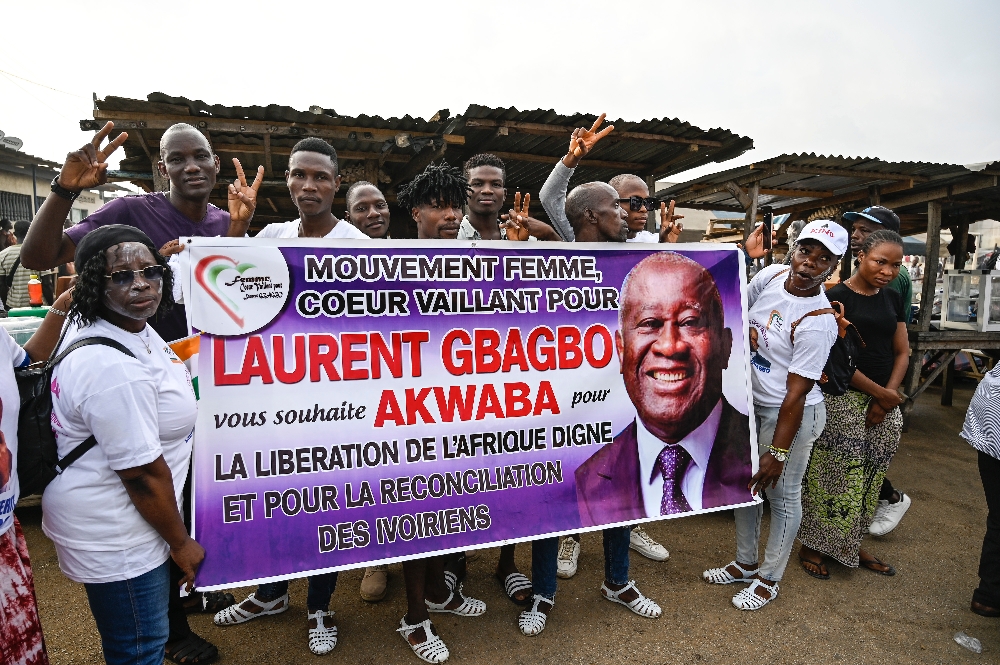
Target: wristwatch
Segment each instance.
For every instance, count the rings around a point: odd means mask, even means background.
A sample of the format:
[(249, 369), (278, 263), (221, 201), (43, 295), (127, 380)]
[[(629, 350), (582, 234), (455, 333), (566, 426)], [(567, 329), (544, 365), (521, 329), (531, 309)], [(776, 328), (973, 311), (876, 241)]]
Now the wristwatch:
[(788, 454), (786, 451), (782, 451), (772, 446), (768, 446), (769, 450), (773, 457), (779, 462), (783, 463), (787, 460)]
[(58, 175), (51, 181), (51, 191), (57, 195), (72, 202), (76, 200), (81, 195), (79, 191), (74, 192), (74, 191), (67, 189), (59, 184), (59, 177)]

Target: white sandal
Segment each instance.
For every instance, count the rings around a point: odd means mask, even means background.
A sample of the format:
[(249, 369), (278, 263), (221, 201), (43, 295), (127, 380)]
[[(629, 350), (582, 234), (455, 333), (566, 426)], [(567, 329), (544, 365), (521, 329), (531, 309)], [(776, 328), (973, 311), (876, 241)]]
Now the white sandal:
[(450, 591), (454, 591), (458, 586), (458, 582), (457, 575), (450, 571), (446, 570), (444, 573), (445, 582), (446, 586)]
[(518, 624), (522, 633), (527, 636), (533, 636), (537, 635), (543, 631), (545, 627), (547, 619), (547, 614), (543, 612), (539, 611), (539, 602), (547, 602), (550, 608), (554, 606), (554, 601), (543, 596), (536, 594), (532, 598), (533, 602), (530, 610), (526, 610), (520, 613), (518, 620)]
[[(759, 567), (751, 569), (747, 569), (742, 566), (735, 560), (723, 567), (710, 569), (703, 572), (703, 579), (709, 583), (716, 584), (751, 583), (753, 576), (759, 572)], [(736, 578), (727, 570), (730, 566), (734, 567), (743, 574), (743, 578)]]
[[(397, 631), (401, 634), (414, 653), (423, 661), (435, 664), (444, 663), (448, 659), (450, 654), (442, 639), (432, 632), (430, 618), (414, 625), (407, 624), (404, 616)], [(419, 628), (424, 628), (425, 641), (418, 644), (412, 644), (409, 640), (409, 636)]]
[(337, 638), (338, 630), (336, 626), (325, 627), (324, 617), (333, 617), (335, 613), (321, 610), (306, 615), (309, 620), (315, 619), (317, 622), (317, 627), (308, 629), (308, 645), (311, 652), (317, 655), (323, 655), (332, 651), (335, 647), (337, 643)]
[[(773, 600), (778, 596), (779, 586), (776, 581), (772, 586), (758, 579), (754, 579), (750, 586), (749, 586), (739, 592), (733, 597), (732, 602), (735, 607), (741, 610), (758, 610)], [(771, 593), (769, 598), (764, 598), (754, 592), (758, 586), (762, 586)]]
[[(477, 599), (465, 597), (462, 593), (462, 584), (459, 584), (457, 588), (451, 592), (448, 598), (442, 603), (434, 603), (425, 599), (425, 603), (429, 612), (444, 613), (452, 613), (460, 616), (473, 617), (483, 615), (486, 611), (486, 603)], [(445, 607), (452, 601), (456, 594), (462, 599), (462, 603), (458, 607), (451, 609)]]
[[(662, 611), (659, 605), (652, 600), (644, 596), (637, 588), (634, 580), (630, 580), (626, 586), (617, 591), (613, 591), (602, 582), (601, 591), (603, 597), (607, 600), (623, 605), (627, 607), (636, 614), (648, 618), (657, 618), (661, 616)], [(620, 599), (620, 595), (630, 589), (634, 590), (638, 594), (637, 598), (630, 602), (626, 602)]]
[(249, 601), (262, 609), (258, 613), (248, 612), (240, 607), (241, 603), (232, 605), (222, 610), (215, 615), (213, 620), (216, 626), (238, 625), (259, 617), (284, 613), (289, 607), (289, 598), (287, 593), (271, 602), (262, 602), (256, 598), (255, 593), (251, 593), (244, 602)]

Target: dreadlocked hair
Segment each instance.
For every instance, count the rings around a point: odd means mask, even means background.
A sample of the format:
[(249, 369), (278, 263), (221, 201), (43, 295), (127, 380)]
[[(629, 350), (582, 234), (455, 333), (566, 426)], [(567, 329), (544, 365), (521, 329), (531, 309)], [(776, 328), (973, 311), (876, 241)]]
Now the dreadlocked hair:
[[(73, 293), (72, 303), (69, 309), (68, 318), (70, 322), (79, 323), (81, 327), (93, 324), (101, 314), (107, 272), (106, 251), (102, 251), (90, 258), (81, 269)], [(165, 258), (158, 252), (150, 248), (156, 264), (164, 267), (161, 290), (161, 298), (157, 314), (168, 312), (174, 306), (172, 273)]]
[(439, 164), (430, 164), (397, 194), (397, 202), (404, 210), (409, 211), (424, 205), (431, 205), (435, 203), (460, 207), (465, 205), (471, 191), (467, 180), (458, 168), (450, 166), (443, 161)]

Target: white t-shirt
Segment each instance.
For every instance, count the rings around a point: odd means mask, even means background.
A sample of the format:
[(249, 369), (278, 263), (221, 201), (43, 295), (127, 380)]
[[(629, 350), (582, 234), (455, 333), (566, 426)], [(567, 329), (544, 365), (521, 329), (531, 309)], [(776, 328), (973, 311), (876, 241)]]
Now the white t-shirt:
[[(291, 221), (269, 224), (254, 237), (260, 238), (299, 238), (300, 219)], [(339, 220), (330, 232), (323, 238), (340, 238), (369, 240), (370, 238), (346, 220)]]
[(638, 231), (635, 237), (627, 239), (626, 242), (633, 243), (652, 243), (657, 244), (660, 240), (658, 235), (646, 230)]
[(4, 534), (13, 524), (14, 508), (19, 498), (19, 483), (17, 473), (17, 453), (18, 443), (17, 436), (20, 399), (13, 368), (22, 364), (26, 356), (25, 352), (10, 336), (5, 329), (0, 328), (0, 535)]
[(136, 509), (116, 471), (145, 465), (162, 456), (170, 469), (178, 505), (189, 467), (197, 408), (190, 375), (184, 365), (150, 326), (136, 335), (100, 319), (89, 327), (71, 326), (60, 349), (83, 337), (104, 336), (120, 342), (136, 356), (132, 358), (111, 347), (96, 345), (76, 349), (58, 364), (52, 374), (52, 423), (60, 458), (93, 433), (99, 442), (50, 483), (43, 494), (43, 531), (55, 543), (61, 569), (72, 580), (85, 583), (99, 583), (131, 579), (162, 565), (169, 553), (168, 545)]
[[(779, 407), (785, 398), (788, 372), (816, 381), (820, 378), (838, 331), (834, 315), (807, 316), (796, 328), (794, 346), (790, 339), (790, 327), (797, 319), (814, 310), (829, 308), (830, 304), (824, 291), (813, 297), (799, 297), (791, 294), (784, 287), (786, 276), (775, 276), (789, 269), (786, 265), (776, 264), (764, 268), (755, 275), (748, 288), (751, 360), (754, 404), (766, 407)], [(818, 404), (824, 397), (817, 383), (806, 397), (806, 406)]]

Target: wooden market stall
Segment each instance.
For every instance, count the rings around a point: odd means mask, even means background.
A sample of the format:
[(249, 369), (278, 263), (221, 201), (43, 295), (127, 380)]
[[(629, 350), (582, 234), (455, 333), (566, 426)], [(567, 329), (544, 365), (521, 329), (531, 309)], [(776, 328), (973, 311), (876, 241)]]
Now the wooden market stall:
[[(776, 215), (789, 215), (778, 229), (779, 243), (783, 242), (793, 221), (827, 218), (842, 222), (843, 213), (878, 204), (891, 208), (900, 216), (902, 236), (927, 233), (926, 254), (930, 259), (923, 282), (919, 316), (910, 326), (911, 361), (903, 387), (910, 397), (903, 411), (912, 410), (913, 400), (942, 372), (948, 371), (942, 403), (951, 404), (951, 368), (956, 355), (964, 349), (1000, 349), (1000, 332), (981, 332), (974, 330), (944, 330), (932, 323), (932, 305), (937, 287), (936, 266), (942, 228), (949, 228), (959, 247), (965, 247), (970, 224), (983, 219), (1000, 219), (1000, 162), (968, 166), (912, 162), (894, 163), (872, 158), (831, 157), (811, 154), (789, 154), (716, 173), (664, 189), (655, 194), (662, 200), (674, 199), (679, 207), (743, 213), (742, 237), (748, 236), (766, 204)], [(930, 371), (921, 385), (922, 369), (925, 353), (931, 353)], [(965, 269), (966, 253), (957, 253), (955, 269)], [(850, 276), (851, 262), (842, 263), (842, 277)]]
[[(258, 229), (270, 222), (287, 220), (298, 216), (282, 177), (292, 145), (308, 135), (328, 140), (338, 151), (343, 178), (342, 194), (352, 181), (367, 180), (378, 184), (393, 205), (397, 189), (431, 162), (443, 159), (456, 166), (478, 152), (493, 152), (507, 163), (507, 186), (511, 200), (515, 190), (531, 193), (534, 200), (556, 161), (564, 155), (573, 128), (592, 125), (597, 115), (584, 113), (563, 115), (551, 110), (522, 110), (471, 105), (459, 116), (442, 109), (426, 120), (412, 117), (344, 116), (331, 109), (312, 107), (306, 112), (279, 105), (241, 107), (214, 105), (153, 92), (144, 100), (110, 97), (95, 100), (94, 118), (80, 121), (81, 130), (97, 130), (108, 120), (129, 133), (120, 169), (111, 173), (112, 179), (130, 181), (150, 192), (168, 187), (155, 170), (162, 131), (178, 121), (192, 124), (204, 133), (223, 162), (213, 203), (225, 207), (225, 187), (235, 176), (232, 158), (237, 157), (249, 175), (263, 164), (266, 176), (253, 226)], [(573, 183), (608, 179), (622, 172), (637, 173), (649, 182), (705, 164), (731, 159), (754, 147), (752, 140), (723, 129), (704, 130), (678, 119), (655, 119), (636, 122), (613, 120), (616, 130), (600, 143), (577, 170)], [(392, 237), (402, 238), (415, 236), (409, 217), (393, 209)], [(533, 215), (545, 219), (540, 205), (532, 207)], [(342, 212), (343, 198), (338, 198), (334, 212)]]

